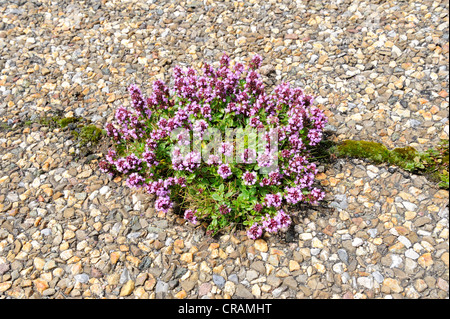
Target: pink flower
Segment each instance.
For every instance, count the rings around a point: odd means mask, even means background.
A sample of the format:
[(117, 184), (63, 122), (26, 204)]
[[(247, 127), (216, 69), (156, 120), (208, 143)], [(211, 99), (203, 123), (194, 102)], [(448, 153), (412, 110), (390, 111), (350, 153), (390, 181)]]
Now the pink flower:
[(225, 142), (221, 144), (220, 148), (220, 152), (226, 156), (229, 157), (233, 155), (233, 145), (231, 143)]
[(228, 164), (223, 164), (218, 167), (218, 174), (224, 179), (228, 178), (231, 174), (232, 175), (231, 169)]
[(244, 181), (244, 184), (250, 186), (255, 184), (256, 183), (256, 179), (257, 173), (255, 172), (248, 172), (248, 171), (244, 173), (242, 177)]
[(268, 152), (264, 152), (259, 155), (257, 159), (258, 166), (263, 167), (270, 167), (273, 163), (274, 155)]
[(145, 181), (145, 179), (137, 173), (132, 173), (130, 175), (126, 181), (127, 186), (131, 188), (138, 188), (142, 187), (142, 186)]
[(165, 197), (159, 197), (155, 202), (155, 209), (159, 211), (164, 211), (162, 212), (167, 213), (168, 212), (171, 207), (172, 209), (173, 204), (168, 196), (163, 196)]
[(194, 134), (194, 136), (200, 137), (200, 138), (202, 137), (204, 132), (206, 131), (208, 127), (208, 123), (204, 120), (197, 120), (194, 124), (193, 128)]
[(255, 205), (253, 209), (254, 211), (259, 213), (260, 212), (262, 211), (263, 207), (264, 206), (259, 203), (255, 204)]
[(220, 213), (223, 215), (225, 215), (231, 212), (231, 208), (230, 208), (226, 205), (221, 205), (219, 208)]
[(310, 145), (312, 145), (313, 146), (318, 144), (322, 139), (322, 131), (321, 131), (317, 129), (311, 129), (308, 133), (308, 137), (310, 140)]
[(253, 149), (246, 148), (240, 156), (241, 159), (243, 163), (250, 164), (254, 163), (256, 159), (256, 151)]
[(184, 215), (184, 219), (185, 219), (195, 225), (196, 224), (198, 223), (197, 218), (195, 214), (197, 213), (197, 210), (191, 210), (189, 209), (185, 211)]
[(282, 202), (282, 197), (281, 193), (276, 193), (278, 194), (268, 194), (266, 195), (264, 200), (267, 207), (280, 207)]
[(259, 68), (261, 66), (262, 58), (260, 55), (254, 55), (251, 61), (250, 60), (249, 68), (253, 70), (255, 70)]
[(263, 226), (266, 231), (270, 233), (274, 233), (278, 231), (279, 227), (279, 224), (275, 218), (271, 218), (270, 215), (267, 214), (264, 219), (263, 222)]
[(262, 233), (262, 227), (260, 226), (256, 223), (255, 223), (248, 229), (247, 234), (247, 235), (250, 239), (254, 240), (261, 237)]
[(317, 188), (313, 188), (315, 189), (312, 189), (310, 194), (309, 195), (310, 200), (311, 198), (311, 203), (315, 204), (319, 201), (320, 201), (325, 197), (325, 193), (321, 190)]
[(259, 116), (254, 117), (250, 118), (249, 125), (253, 127), (258, 127), (261, 123), (260, 118), (259, 120)]
[(99, 168), (102, 172), (107, 173), (111, 175), (114, 175), (114, 171), (111, 163), (108, 162), (104, 160), (101, 160), (99, 163)]
[(289, 227), (291, 223), (291, 219), (283, 210), (279, 210), (278, 213), (274, 218), (278, 224), (279, 229), (285, 228), (283, 229), (285, 229)]
[(216, 165), (221, 163), (222, 162), (221, 160), (221, 156), (213, 155), (213, 154), (209, 156), (207, 163), (209, 165)]
[(302, 193), (301, 188), (297, 186), (298, 187), (294, 187), (286, 188), (287, 194), (285, 197), (285, 198), (287, 202), (292, 204), (296, 204), (304, 199), (304, 197)]

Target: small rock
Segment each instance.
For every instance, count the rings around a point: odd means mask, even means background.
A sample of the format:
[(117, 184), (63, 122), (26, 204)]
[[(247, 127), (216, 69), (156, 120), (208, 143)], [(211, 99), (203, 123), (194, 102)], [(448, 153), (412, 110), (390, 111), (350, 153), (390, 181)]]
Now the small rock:
[(348, 255), (345, 249), (338, 249), (338, 251), (337, 251), (339, 259), (343, 262), (347, 264), (348, 264)]
[(0, 293), (3, 292), (4, 292), (9, 289), (11, 288), (12, 284), (12, 283), (8, 281), (9, 282), (4, 282), (0, 283)]
[(81, 274), (75, 275), (74, 277), (75, 281), (79, 282), (80, 283), (87, 283), (89, 280), (89, 276), (87, 274), (83, 273)]
[(234, 295), (236, 290), (235, 283), (234, 283), (230, 281), (226, 281), (224, 286), (223, 288), (223, 292), (232, 296)]
[(252, 293), (246, 288), (242, 284), (238, 284), (236, 287), (235, 295), (238, 297), (246, 299), (253, 299), (254, 297)]
[(0, 276), (7, 272), (10, 268), (10, 265), (7, 263), (0, 263)]
[(125, 297), (123, 296), (128, 296), (134, 291), (135, 285), (134, 281), (130, 280), (128, 280), (122, 287), (120, 292), (120, 296)]
[(426, 253), (422, 255), (418, 258), (418, 263), (424, 268), (430, 267), (434, 263), (432, 257), (430, 253)]
[(212, 286), (210, 283), (203, 283), (199, 286), (198, 291), (199, 296), (203, 296), (208, 294), (211, 290)]
[(402, 292), (403, 290), (403, 288), (402, 288), (397, 280), (392, 278), (387, 278), (383, 281), (383, 285), (389, 288), (391, 292), (398, 293)]
[(287, 287), (286, 286), (282, 286), (278, 288), (277, 288), (272, 291), (272, 294), (274, 298), (278, 298), (281, 294), (281, 293), (287, 289)]
[(360, 246), (365, 242), (360, 238), (357, 237), (353, 239), (352, 244), (353, 247), (358, 247)]
[(414, 284), (415, 289), (419, 292), (421, 292), (428, 288), (428, 286), (424, 280), (419, 278), (419, 279), (416, 280)]
[(222, 289), (224, 287), (225, 283), (225, 279), (221, 276), (214, 274), (213, 275), (213, 280), (214, 284), (218, 286), (218, 287)]
[(265, 240), (261, 239), (257, 239), (254, 245), (256, 249), (262, 252), (267, 252), (268, 250), (268, 246)]
[(165, 282), (159, 280), (156, 285), (155, 289), (155, 293), (167, 293), (169, 288), (169, 284)]
[(415, 222), (414, 221), (414, 226), (419, 227), (420, 227), (430, 222), (432, 220), (428, 217), (425, 216), (417, 218)]

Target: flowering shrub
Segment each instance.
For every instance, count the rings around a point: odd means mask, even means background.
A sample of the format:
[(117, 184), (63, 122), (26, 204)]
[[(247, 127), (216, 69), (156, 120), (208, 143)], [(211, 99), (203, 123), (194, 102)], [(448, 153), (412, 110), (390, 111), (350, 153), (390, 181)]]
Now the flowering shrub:
[(178, 204), (184, 211), (184, 218), (195, 225), (201, 220), (207, 223), (209, 232), (214, 233), (232, 224), (241, 224), (248, 227), (247, 235), (252, 239), (260, 237), (264, 231), (272, 233), (289, 228), (291, 220), (284, 206), (303, 202), (316, 203), (325, 197), (323, 191), (313, 186), (315, 176), (317, 172), (316, 165), (308, 160), (309, 150), (321, 141), (323, 128), (327, 121), (322, 111), (312, 104), (313, 98), (307, 95), (299, 88), (291, 88), (288, 82), (278, 85), (270, 95), (266, 93), (260, 76), (257, 71), (261, 64), (261, 57), (256, 54), (246, 68), (240, 63), (231, 64), (228, 56), (224, 54), (217, 69), (206, 63), (200, 74), (192, 68), (184, 70), (177, 66), (173, 70), (174, 87), (172, 92), (161, 79), (154, 82), (152, 94), (147, 99), (135, 85), (130, 85), (131, 109), (121, 106), (116, 110), (113, 122), (106, 124), (107, 134), (115, 141), (115, 146), (99, 164), (102, 171), (111, 174), (124, 174), (128, 176), (126, 183), (129, 187), (140, 188), (156, 196), (155, 209), (166, 212)]

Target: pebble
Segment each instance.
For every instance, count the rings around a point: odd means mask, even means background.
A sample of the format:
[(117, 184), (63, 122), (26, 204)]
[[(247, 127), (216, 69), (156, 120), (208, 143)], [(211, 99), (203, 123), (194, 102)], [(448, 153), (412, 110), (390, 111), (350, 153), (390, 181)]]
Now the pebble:
[(120, 291), (120, 296), (123, 297), (128, 296), (133, 292), (135, 288), (135, 284), (134, 281), (130, 280), (128, 280), (122, 287)]

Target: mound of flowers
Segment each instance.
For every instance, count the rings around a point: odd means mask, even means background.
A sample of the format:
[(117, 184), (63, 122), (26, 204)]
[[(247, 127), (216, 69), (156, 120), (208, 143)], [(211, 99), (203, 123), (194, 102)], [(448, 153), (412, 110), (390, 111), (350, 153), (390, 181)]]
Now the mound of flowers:
[(249, 238), (256, 239), (266, 232), (274, 233), (288, 228), (292, 221), (286, 208), (299, 202), (316, 203), (324, 198), (324, 192), (313, 185), (317, 171), (316, 164), (309, 161), (309, 151), (321, 141), (323, 129), (327, 119), (321, 109), (313, 105), (313, 97), (305, 94), (301, 88), (292, 88), (289, 83), (281, 83), (270, 94), (265, 92), (261, 75), (257, 72), (263, 59), (257, 55), (253, 57), (248, 66), (238, 63), (230, 63), (229, 57), (224, 53), (217, 68), (205, 63), (201, 73), (189, 67), (186, 71), (177, 66), (173, 70), (174, 84), (172, 90), (161, 80), (154, 81), (152, 94), (146, 98), (136, 85), (129, 86), (131, 107), (120, 106), (116, 109), (114, 120), (105, 126), (108, 136), (114, 140), (114, 146), (99, 164), (101, 170), (112, 175), (125, 175), (127, 185), (132, 188), (140, 188), (156, 197), (155, 210), (167, 212), (176, 205), (182, 209), (185, 219), (194, 224), (205, 222), (209, 233), (214, 234), (230, 225), (242, 225), (246, 227)]

